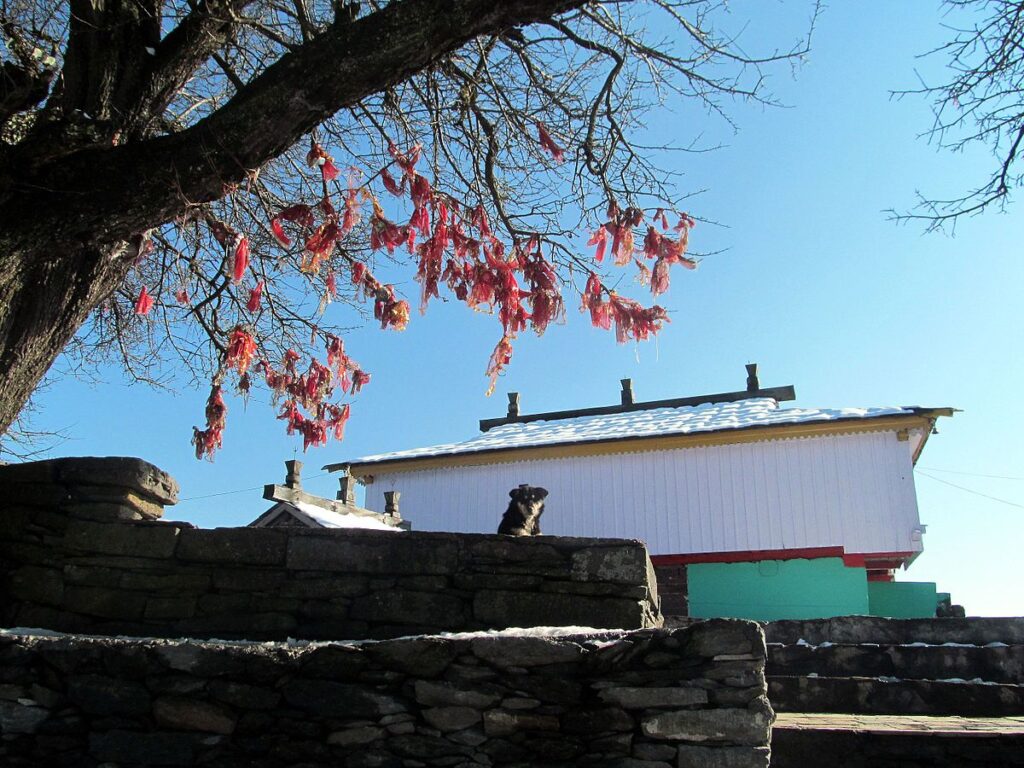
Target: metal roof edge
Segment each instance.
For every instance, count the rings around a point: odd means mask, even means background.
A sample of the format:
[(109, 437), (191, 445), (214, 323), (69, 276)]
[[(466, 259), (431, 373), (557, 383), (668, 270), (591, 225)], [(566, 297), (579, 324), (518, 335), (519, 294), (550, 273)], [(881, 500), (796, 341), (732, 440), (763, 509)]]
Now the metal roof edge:
[(377, 466), (436, 460), (497, 455), (514, 451), (534, 451), (580, 446), (653, 441), (669, 438), (700, 438), (715, 435), (742, 434), (755, 435), (759, 432), (807, 431), (808, 427), (820, 428), (826, 431), (828, 427), (838, 425), (848, 426), (860, 423), (869, 423), (883, 419), (930, 418), (934, 424), (934, 417), (943, 414), (937, 412), (955, 410), (946, 408), (934, 409), (906, 407), (913, 412), (898, 414), (879, 414), (868, 416), (855, 416), (815, 421), (752, 425), (693, 432), (632, 436), (565, 441), (535, 445), (489, 448), (471, 451), (428, 454), (363, 461), (350, 461), (324, 465), (323, 469), (332, 472), (344, 469), (354, 474), (353, 468), (368, 469)]

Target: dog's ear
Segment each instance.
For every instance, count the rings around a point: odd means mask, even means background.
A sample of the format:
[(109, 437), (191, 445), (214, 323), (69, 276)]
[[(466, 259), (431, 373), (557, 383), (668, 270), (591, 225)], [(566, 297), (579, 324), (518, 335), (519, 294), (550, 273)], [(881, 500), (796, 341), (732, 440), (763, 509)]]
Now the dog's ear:
[(542, 500), (546, 498), (549, 494), (548, 490), (544, 488), (540, 487), (535, 487), (532, 489), (534, 497), (538, 500)]
[(513, 488), (509, 493), (510, 498), (514, 501), (518, 499), (520, 492), (520, 488)]

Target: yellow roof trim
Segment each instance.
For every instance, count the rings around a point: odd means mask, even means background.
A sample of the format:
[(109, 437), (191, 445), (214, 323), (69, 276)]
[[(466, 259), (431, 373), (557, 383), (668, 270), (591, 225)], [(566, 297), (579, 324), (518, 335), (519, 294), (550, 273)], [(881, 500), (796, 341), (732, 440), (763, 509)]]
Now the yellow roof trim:
[(447, 467), (477, 466), (518, 461), (603, 455), (698, 447), (843, 434), (920, 428), (930, 433), (936, 416), (946, 414), (937, 412), (945, 408), (925, 413), (897, 415), (876, 418), (823, 422), (813, 422), (740, 428), (712, 432), (567, 443), (415, 458), (350, 464), (348, 473), (360, 479), (379, 473), (394, 472), (408, 472)]

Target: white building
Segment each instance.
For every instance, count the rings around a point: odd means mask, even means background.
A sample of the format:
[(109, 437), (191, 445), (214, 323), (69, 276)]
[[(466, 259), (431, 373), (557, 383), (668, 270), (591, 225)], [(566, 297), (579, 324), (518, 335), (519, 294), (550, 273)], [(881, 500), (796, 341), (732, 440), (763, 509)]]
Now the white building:
[[(417, 529), (493, 533), (508, 502), (508, 492), (523, 482), (549, 490), (541, 526), (544, 534), (643, 539), (647, 544), (669, 603), (678, 602), (671, 584), (682, 581), (693, 613), (776, 618), (870, 611), (869, 598), (882, 607), (903, 587), (890, 586), (895, 568), (908, 565), (924, 548), (912, 469), (939, 417), (952, 415), (952, 409), (909, 407), (815, 409), (780, 406), (779, 401), (794, 399), (793, 387), (761, 389), (751, 365), (747, 391), (635, 404), (628, 379), (623, 382), (622, 405), (521, 416), (513, 394), (507, 418), (481, 422), (482, 433), (463, 442), (369, 456), (327, 468), (344, 469), (366, 486), (366, 508), (384, 510), (384, 492), (400, 491), (402, 510)], [(917, 615), (934, 607), (934, 584), (929, 597), (917, 594)], [(778, 605), (757, 614), (771, 596), (757, 595), (774, 584)]]

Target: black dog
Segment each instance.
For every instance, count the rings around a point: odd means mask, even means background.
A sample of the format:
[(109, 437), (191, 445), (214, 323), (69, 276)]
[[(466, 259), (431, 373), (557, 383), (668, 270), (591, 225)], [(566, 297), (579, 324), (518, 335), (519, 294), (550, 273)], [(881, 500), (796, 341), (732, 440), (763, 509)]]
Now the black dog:
[(549, 493), (546, 489), (539, 487), (533, 487), (527, 484), (523, 484), (509, 492), (511, 502), (503, 516), (497, 533), (515, 536), (531, 536), (540, 534), (539, 519), (544, 510), (544, 500)]

